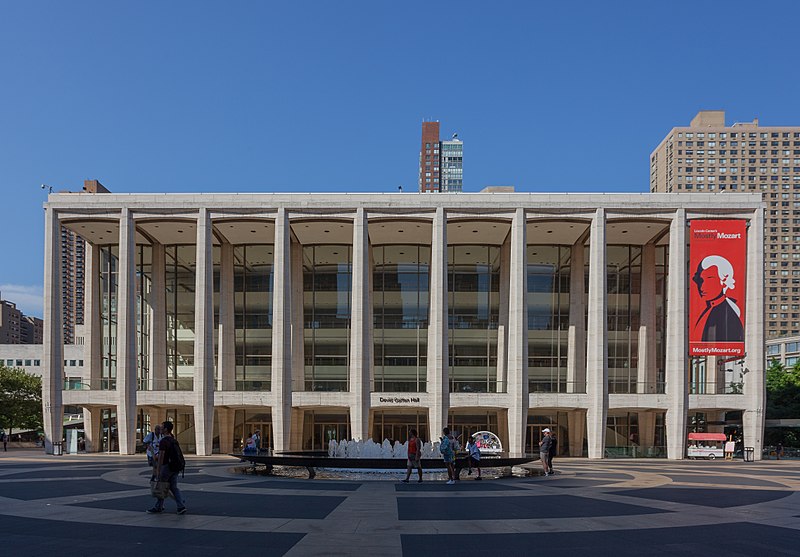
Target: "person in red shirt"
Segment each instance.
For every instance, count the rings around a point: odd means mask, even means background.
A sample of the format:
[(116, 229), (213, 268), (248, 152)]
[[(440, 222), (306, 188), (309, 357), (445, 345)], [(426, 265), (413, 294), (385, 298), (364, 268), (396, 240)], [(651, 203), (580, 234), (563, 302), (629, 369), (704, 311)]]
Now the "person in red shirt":
[(406, 478), (402, 481), (405, 483), (409, 483), (409, 479), (412, 472), (412, 468), (417, 468), (419, 476), (418, 483), (423, 482), (423, 475), (421, 463), (421, 456), (422, 444), (415, 429), (411, 429), (409, 433), (410, 435), (408, 442), (408, 456), (407, 471)]

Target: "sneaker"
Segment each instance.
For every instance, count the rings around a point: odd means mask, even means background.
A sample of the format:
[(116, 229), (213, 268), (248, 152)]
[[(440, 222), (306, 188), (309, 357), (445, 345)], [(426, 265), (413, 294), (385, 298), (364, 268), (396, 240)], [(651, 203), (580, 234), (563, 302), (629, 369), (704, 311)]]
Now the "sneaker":
[(420, 479), (416, 482), (419, 483), (423, 483), (423, 481), (424, 480)]
[(151, 514), (157, 514), (162, 512), (162, 509), (155, 507), (149, 509), (148, 510), (147, 508), (146, 513)]
[(182, 507), (178, 509), (177, 512), (178, 515), (182, 515), (186, 513), (187, 512), (187, 508), (186, 507)]
[(455, 481), (451, 479), (452, 480), (448, 480), (447, 485), (451, 485), (455, 484)]
[(407, 483), (405, 484), (409, 483), (409, 479), (403, 479), (402, 481), (401, 479), (402, 483)]

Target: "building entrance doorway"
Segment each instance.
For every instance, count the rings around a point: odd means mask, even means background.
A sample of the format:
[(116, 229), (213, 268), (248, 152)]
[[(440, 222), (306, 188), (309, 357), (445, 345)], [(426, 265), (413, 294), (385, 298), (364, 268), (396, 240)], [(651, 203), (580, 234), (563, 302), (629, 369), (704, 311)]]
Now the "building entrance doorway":
[(101, 452), (116, 452), (119, 450), (118, 441), (117, 417), (115, 408), (103, 408), (101, 411)]
[(526, 432), (526, 440), (525, 449), (526, 453), (535, 454), (539, 452), (539, 443), (544, 436), (543, 431), (546, 428), (550, 429), (552, 435), (557, 439), (557, 455), (564, 455), (569, 453), (569, 444), (567, 422), (566, 417), (563, 413), (558, 415), (529, 415)]
[(306, 450), (327, 451), (330, 440), (342, 441), (350, 438), (349, 412), (337, 413), (322, 411), (306, 411), (304, 415), (303, 430), (304, 434), (303, 447)]
[(270, 411), (236, 410), (234, 420), (234, 451), (240, 451), (244, 448), (244, 444), (249, 437), (258, 429), (261, 433), (261, 449), (273, 448), (271, 413)]
[[(462, 448), (466, 447), (467, 442), (471, 436), (479, 431), (489, 431), (498, 435), (505, 450), (507, 450), (507, 439), (504, 439), (504, 432), (499, 431), (498, 426), (498, 414), (496, 410), (482, 413), (466, 413), (454, 412), (449, 414), (448, 421), (449, 427), (451, 431), (456, 437), (458, 445)], [(441, 434), (441, 432), (437, 432), (435, 439), (437, 442)]]

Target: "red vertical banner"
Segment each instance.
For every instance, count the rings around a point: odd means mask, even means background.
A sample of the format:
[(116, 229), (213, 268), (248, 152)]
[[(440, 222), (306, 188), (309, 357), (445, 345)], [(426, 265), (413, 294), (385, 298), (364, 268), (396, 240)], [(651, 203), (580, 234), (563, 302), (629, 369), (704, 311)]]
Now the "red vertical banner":
[(744, 220), (698, 220), (691, 220), (690, 237), (689, 356), (743, 356), (745, 352), (744, 345), (746, 257), (746, 224)]

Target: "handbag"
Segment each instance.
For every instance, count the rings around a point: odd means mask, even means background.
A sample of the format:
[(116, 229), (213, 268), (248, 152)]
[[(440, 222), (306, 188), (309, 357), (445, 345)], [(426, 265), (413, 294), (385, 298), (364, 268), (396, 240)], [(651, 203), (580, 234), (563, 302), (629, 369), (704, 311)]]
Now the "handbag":
[(150, 480), (150, 487), (151, 495), (156, 498), (161, 499), (166, 499), (170, 494), (170, 485), (168, 481)]

